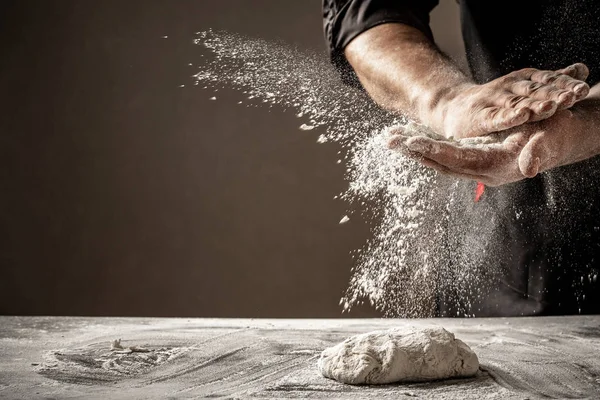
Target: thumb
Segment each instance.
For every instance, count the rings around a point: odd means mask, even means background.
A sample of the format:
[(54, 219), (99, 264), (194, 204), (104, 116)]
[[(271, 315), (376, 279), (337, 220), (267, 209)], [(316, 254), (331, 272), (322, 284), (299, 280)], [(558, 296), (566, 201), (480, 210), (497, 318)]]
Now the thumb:
[(519, 155), (518, 162), (520, 171), (525, 177), (530, 178), (535, 177), (540, 171), (542, 160), (546, 160), (546, 149), (542, 141), (542, 134), (536, 134), (530, 138), (529, 142), (526, 144)]

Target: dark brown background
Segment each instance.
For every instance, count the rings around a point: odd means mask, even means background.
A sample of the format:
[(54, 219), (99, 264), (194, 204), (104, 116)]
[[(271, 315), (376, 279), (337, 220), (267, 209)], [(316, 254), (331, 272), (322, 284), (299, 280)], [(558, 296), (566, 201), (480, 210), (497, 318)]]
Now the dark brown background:
[[(363, 245), (369, 236), (368, 227), (357, 218), (344, 225), (337, 224), (349, 205), (332, 199), (348, 185), (343, 179), (344, 166), (336, 164), (337, 144), (315, 144), (320, 131), (299, 132), (297, 119), (290, 110), (236, 107), (242, 95), (232, 90), (221, 90), (218, 101), (209, 101), (207, 92), (190, 84), (191, 66), (199, 62), (199, 50), (192, 42), (195, 32), (214, 27), (265, 39), (277, 39), (308, 49), (323, 49), (320, 0), (140, 1), (76, 0), (5, 1), (0, 2), (0, 268), (0, 314), (285, 317), (341, 317), (338, 301), (347, 285), (352, 261), (349, 252)], [(444, 0), (433, 16), (438, 44), (453, 54), (460, 54), (458, 20), (454, 1)], [(378, 316), (367, 307), (355, 311), (349, 316)]]

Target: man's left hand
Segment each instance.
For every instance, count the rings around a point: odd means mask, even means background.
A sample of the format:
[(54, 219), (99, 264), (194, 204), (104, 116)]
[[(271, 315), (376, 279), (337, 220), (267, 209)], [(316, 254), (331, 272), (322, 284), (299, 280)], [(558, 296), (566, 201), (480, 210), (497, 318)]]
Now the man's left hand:
[(438, 140), (423, 136), (409, 136), (400, 131), (393, 132), (397, 135), (390, 141), (390, 148), (397, 149), (426, 166), (430, 167), (441, 173), (459, 178), (475, 180), (490, 186), (498, 186), (532, 177), (541, 172), (563, 165), (574, 163), (596, 155), (600, 150), (600, 132), (591, 126), (596, 114), (594, 104), (586, 104), (585, 99), (582, 104), (571, 109), (559, 111), (549, 119), (524, 125), (510, 130), (482, 137), (452, 141)]

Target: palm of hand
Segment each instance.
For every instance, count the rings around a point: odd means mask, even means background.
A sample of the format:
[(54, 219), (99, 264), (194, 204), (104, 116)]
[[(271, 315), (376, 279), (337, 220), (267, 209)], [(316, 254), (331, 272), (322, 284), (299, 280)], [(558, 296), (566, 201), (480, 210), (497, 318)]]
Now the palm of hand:
[(425, 166), (432, 168), (441, 173), (458, 178), (474, 180), (490, 186), (496, 186), (517, 181), (524, 178), (519, 168), (518, 160), (522, 149), (527, 143), (529, 135), (521, 130), (513, 133), (492, 134), (484, 138), (464, 139), (456, 141), (438, 140), (422, 136), (405, 136), (395, 131), (396, 136), (390, 142), (390, 148), (398, 149), (408, 156), (415, 159)]
[(441, 173), (458, 178), (474, 180), (490, 186), (498, 186), (535, 176), (539, 173), (563, 164), (572, 157), (574, 141), (579, 131), (574, 123), (573, 112), (564, 110), (556, 113), (552, 118), (481, 137), (463, 139), (456, 141), (419, 135), (413, 136), (401, 130), (393, 131), (394, 136), (390, 143), (391, 148), (398, 149), (410, 157), (417, 159), (420, 163)]

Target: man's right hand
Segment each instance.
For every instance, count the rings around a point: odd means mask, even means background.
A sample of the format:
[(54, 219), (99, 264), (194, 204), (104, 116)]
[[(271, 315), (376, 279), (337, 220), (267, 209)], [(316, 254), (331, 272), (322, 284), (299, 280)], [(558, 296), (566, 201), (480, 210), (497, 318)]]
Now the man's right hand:
[(531, 68), (515, 71), (485, 84), (476, 84), (456, 66), (452, 60), (444, 55), (426, 35), (417, 29), (405, 24), (388, 23), (376, 26), (358, 35), (345, 47), (345, 54), (364, 87), (373, 99), (384, 108), (397, 112), (428, 127), (440, 135), (457, 139), (483, 135), (504, 130), (530, 122), (542, 120), (551, 116), (559, 110), (568, 108), (588, 94), (590, 88), (584, 81), (589, 73), (587, 67), (581, 63), (556, 71), (543, 71)]
[(436, 132), (457, 139), (479, 136), (512, 128), (528, 122), (539, 121), (550, 117), (560, 110), (569, 108), (578, 101), (586, 97), (590, 88), (584, 81), (588, 75), (588, 68), (583, 64), (579, 63), (557, 71), (545, 71), (529, 68), (515, 71), (485, 84), (464, 83), (448, 91), (431, 110), (431, 115), (423, 117), (423, 122)]

